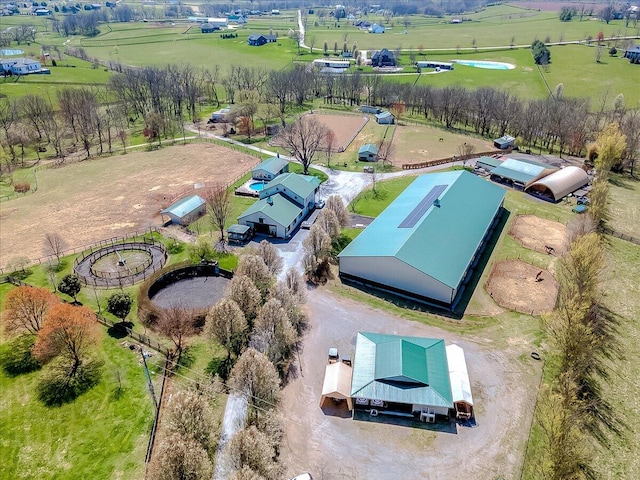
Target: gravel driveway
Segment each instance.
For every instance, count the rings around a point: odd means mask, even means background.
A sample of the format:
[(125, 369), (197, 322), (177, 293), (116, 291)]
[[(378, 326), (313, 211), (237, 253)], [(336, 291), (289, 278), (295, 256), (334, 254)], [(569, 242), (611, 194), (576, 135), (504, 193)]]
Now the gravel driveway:
[[(471, 479), (518, 478), (523, 461), (525, 445), (529, 432), (541, 366), (526, 355), (526, 346), (514, 345), (502, 350), (492, 349), (490, 339), (458, 336), (437, 328), (402, 319), (359, 303), (336, 296), (323, 289), (316, 289), (308, 294), (308, 308), (310, 327), (304, 339), (299, 375), (284, 390), (282, 412), (286, 426), (286, 435), (281, 457), (290, 477), (308, 471), (317, 479), (373, 479), (380, 480), (406, 478), (435, 479)], [(457, 433), (448, 433), (393, 425), (352, 420), (350, 417), (325, 415), (319, 407), (319, 403), (328, 347), (338, 347), (341, 354), (353, 354), (356, 333), (360, 330), (394, 334), (443, 338), (464, 348), (471, 381), (478, 425), (474, 428), (457, 427)]]

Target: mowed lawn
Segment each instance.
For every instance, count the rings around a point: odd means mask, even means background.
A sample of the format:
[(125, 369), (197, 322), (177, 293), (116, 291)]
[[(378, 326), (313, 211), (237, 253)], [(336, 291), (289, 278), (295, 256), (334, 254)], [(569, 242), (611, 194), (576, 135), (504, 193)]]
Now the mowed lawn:
[(609, 206), (611, 213), (611, 218), (608, 224), (612, 229), (625, 234), (640, 238), (640, 180), (615, 174), (610, 179), (610, 202)]
[[(101, 382), (72, 403), (57, 407), (47, 408), (35, 397), (35, 388), (43, 371), (9, 378), (0, 370), (0, 389), (2, 396), (0, 403), (0, 457), (2, 461), (2, 479), (109, 479), (113, 478), (140, 479), (144, 477), (144, 460), (153, 418), (153, 404), (147, 389), (145, 377), (137, 355), (119, 345), (119, 341), (105, 335), (96, 355), (104, 363)], [(119, 395), (116, 371), (121, 375), (123, 389)]]
[(450, 131), (427, 126), (402, 125), (396, 127), (393, 143), (394, 152), (392, 158), (394, 166), (400, 166), (404, 164), (412, 164), (459, 155), (458, 148), (465, 143), (475, 146), (475, 152), (494, 150), (492, 143), (480, 138), (454, 133)]

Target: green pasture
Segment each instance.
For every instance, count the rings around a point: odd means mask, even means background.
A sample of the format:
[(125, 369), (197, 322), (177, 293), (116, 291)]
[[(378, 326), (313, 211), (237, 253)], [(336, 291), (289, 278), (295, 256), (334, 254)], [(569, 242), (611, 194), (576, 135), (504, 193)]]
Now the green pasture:
[[(384, 34), (372, 34), (362, 30), (343, 19), (337, 24), (328, 20), (324, 26), (316, 16), (310, 16), (307, 24), (306, 41), (308, 46), (313, 38), (315, 47), (322, 49), (325, 41), (332, 52), (334, 43), (341, 49), (346, 37), (350, 49), (355, 42), (360, 50), (407, 48), (439, 49), (474, 48), (473, 39), (477, 48), (517, 45), (530, 45), (535, 38), (545, 41), (548, 36), (551, 42), (584, 40), (589, 36), (596, 38), (601, 30), (606, 37), (615, 36), (639, 35), (638, 29), (625, 28), (623, 20), (614, 20), (608, 24), (598, 21), (592, 21), (586, 17), (581, 21), (561, 22), (555, 12), (540, 12), (501, 4), (485, 9), (479, 13), (462, 16), (471, 20), (460, 24), (450, 24), (451, 17), (438, 18), (415, 15), (393, 18), (388, 22), (380, 16), (370, 14), (362, 17), (366, 21), (383, 25), (386, 30)], [(405, 28), (404, 21), (409, 21), (409, 26)]]
[[(105, 334), (95, 353), (95, 357), (104, 363), (100, 383), (71, 403), (58, 407), (45, 407), (35, 396), (36, 385), (44, 370), (9, 378), (0, 370), (0, 388), (2, 395), (0, 406), (0, 429), (3, 433), (0, 443), (0, 456), (2, 460), (3, 478), (69, 479), (86, 478), (102, 479), (117, 478), (140, 479), (144, 477), (144, 460), (153, 417), (153, 405), (147, 387), (144, 373), (137, 354), (119, 345), (120, 341)], [(117, 371), (120, 375), (123, 389), (118, 393)], [(4, 343), (0, 348), (8, 348)]]
[(611, 219), (608, 223), (608, 226), (617, 231), (640, 239), (640, 182), (637, 178), (619, 175), (612, 175), (609, 181), (610, 183), (609, 207), (611, 211)]

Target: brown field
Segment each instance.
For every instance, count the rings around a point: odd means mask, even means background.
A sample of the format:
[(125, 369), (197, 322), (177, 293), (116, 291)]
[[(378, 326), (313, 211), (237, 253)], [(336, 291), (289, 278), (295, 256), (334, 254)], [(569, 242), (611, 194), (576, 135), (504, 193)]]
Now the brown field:
[(403, 125), (396, 128), (393, 143), (393, 150), (392, 161), (395, 167), (404, 164), (414, 164), (458, 155), (458, 147), (465, 143), (474, 145), (476, 153), (494, 150), (492, 143), (482, 139), (450, 132), (435, 128), (424, 126)]
[(59, 233), (70, 248), (79, 247), (102, 239), (129, 234), (161, 223), (159, 211), (166, 206), (167, 200), (182, 192), (186, 192), (194, 183), (213, 182), (229, 183), (259, 163), (257, 158), (213, 144), (190, 144), (168, 147), (154, 152), (139, 152), (71, 164), (60, 168), (41, 170), (38, 174), (38, 191), (0, 204), (0, 266), (4, 267), (11, 258), (24, 255), (32, 260), (44, 256), (43, 238), (46, 232)]
[[(340, 152), (345, 150), (356, 136), (368, 122), (369, 118), (365, 115), (336, 115), (320, 113), (313, 114), (321, 123), (334, 132), (336, 138), (333, 152)], [(273, 141), (274, 144), (279, 145), (277, 137)]]
[[(509, 233), (513, 237), (526, 248), (544, 253), (548, 253), (558, 256), (564, 253), (566, 246), (566, 235), (567, 231), (566, 226), (558, 222), (541, 218), (534, 215), (518, 215), (513, 222)], [(547, 251), (547, 247), (551, 247), (553, 250)]]
[[(502, 307), (529, 314), (534, 315), (552, 311), (555, 305), (558, 289), (558, 285), (555, 279), (549, 272), (538, 267), (518, 260), (507, 260), (494, 263), (489, 280), (485, 288), (496, 303)], [(535, 280), (539, 273), (541, 281)]]

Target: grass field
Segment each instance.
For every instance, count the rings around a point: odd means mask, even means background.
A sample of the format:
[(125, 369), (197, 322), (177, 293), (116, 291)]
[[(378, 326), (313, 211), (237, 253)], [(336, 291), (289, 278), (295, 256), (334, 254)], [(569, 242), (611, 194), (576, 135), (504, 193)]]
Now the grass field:
[[(76, 479), (81, 478), (107, 479), (112, 478), (140, 479), (144, 477), (144, 459), (153, 416), (153, 405), (147, 389), (143, 370), (135, 353), (118, 345), (119, 341), (105, 335), (96, 355), (104, 364), (100, 383), (72, 403), (48, 409), (35, 398), (35, 387), (42, 371), (10, 378), (0, 371), (0, 388), (2, 395), (0, 406), (0, 429), (3, 433), (0, 442), (0, 456), (2, 460), (2, 478)], [(123, 392), (118, 396), (115, 372), (121, 373)]]

